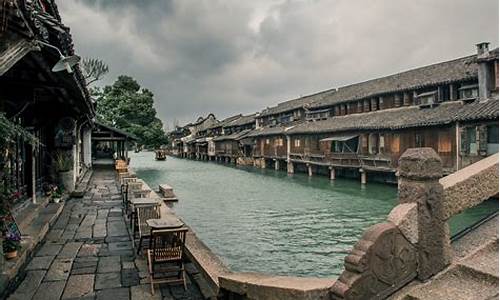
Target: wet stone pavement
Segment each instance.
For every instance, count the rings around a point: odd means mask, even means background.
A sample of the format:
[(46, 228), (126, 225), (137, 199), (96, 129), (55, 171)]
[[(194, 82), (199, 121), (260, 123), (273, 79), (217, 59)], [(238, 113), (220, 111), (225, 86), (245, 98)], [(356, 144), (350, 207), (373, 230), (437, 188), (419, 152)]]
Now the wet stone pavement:
[(38, 300), (67, 299), (111, 299), (115, 300), (128, 299), (202, 299), (199, 289), (188, 277), (188, 288), (186, 292), (182, 285), (155, 284), (155, 295), (151, 295), (147, 269), (147, 263), (143, 255), (136, 256), (132, 244), (122, 210), (122, 203), (113, 170), (96, 169), (83, 199), (73, 199), (68, 201), (57, 221), (47, 235), (44, 242), (27, 265), (26, 276), (8, 299), (34, 299)]

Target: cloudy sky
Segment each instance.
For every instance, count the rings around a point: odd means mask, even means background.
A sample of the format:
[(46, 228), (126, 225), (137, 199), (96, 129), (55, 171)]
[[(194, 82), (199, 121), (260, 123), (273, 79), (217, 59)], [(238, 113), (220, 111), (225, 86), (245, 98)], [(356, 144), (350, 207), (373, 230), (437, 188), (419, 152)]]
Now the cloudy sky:
[(383, 0), (377, 1), (325, 0), (62, 0), (57, 2), (64, 22), (71, 28), (79, 54), (84, 57), (99, 57), (109, 65), (110, 73), (100, 84), (111, 84), (120, 73), (130, 75), (155, 93), (156, 107), (160, 118), (171, 128), (175, 119), (183, 123), (210, 112), (221, 118), (237, 113), (253, 113), (276, 103), (312, 93), (474, 53), (476, 42), (491, 41), (493, 48), (498, 46), (498, 0)]

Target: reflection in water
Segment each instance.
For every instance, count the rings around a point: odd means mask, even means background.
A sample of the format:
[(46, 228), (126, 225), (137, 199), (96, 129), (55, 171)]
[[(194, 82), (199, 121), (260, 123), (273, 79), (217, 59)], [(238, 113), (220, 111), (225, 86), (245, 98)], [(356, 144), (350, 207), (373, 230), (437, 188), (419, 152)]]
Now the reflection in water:
[(286, 275), (332, 277), (340, 274), (345, 256), (367, 227), (384, 219), (397, 201), (397, 189), (393, 186), (371, 183), (362, 188), (359, 181), (339, 179), (333, 182), (325, 177), (316, 176), (311, 179), (305, 174), (288, 175), (284, 172), (251, 168), (239, 168), (213, 163), (185, 160), (168, 157), (166, 161), (154, 161), (154, 153), (143, 152), (132, 155), (131, 166), (153, 189), (163, 182), (171, 185), (180, 201), (173, 206), (174, 210), (197, 234), (233, 271), (251, 271)]

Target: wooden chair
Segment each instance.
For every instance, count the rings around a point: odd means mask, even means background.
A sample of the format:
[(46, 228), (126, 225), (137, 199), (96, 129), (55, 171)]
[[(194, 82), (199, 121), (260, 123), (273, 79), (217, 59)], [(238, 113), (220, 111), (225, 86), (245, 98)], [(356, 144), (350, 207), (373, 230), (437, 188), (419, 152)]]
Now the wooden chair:
[(148, 264), (152, 294), (154, 295), (154, 284), (159, 283), (183, 283), (185, 291), (187, 289), (185, 275), (186, 277), (183, 261), (183, 257), (186, 234), (188, 230), (185, 226), (177, 229), (155, 229), (151, 231), (150, 245), (147, 254)]
[(133, 224), (132, 229), (133, 235), (135, 240), (136, 232), (139, 234), (139, 241), (137, 249), (137, 254), (139, 254), (142, 249), (143, 245), (144, 239), (150, 237), (151, 232), (151, 228), (146, 222), (147, 220), (152, 219), (161, 219), (160, 205), (159, 203), (156, 205), (144, 205), (135, 207), (136, 214), (135, 212), (136, 219)]

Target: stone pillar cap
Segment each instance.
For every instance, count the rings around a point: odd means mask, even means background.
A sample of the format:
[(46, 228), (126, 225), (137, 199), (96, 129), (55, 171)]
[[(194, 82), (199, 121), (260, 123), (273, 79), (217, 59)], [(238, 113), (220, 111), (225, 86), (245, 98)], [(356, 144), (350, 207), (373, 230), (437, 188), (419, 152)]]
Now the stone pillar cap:
[(434, 149), (427, 147), (423, 148), (413, 148), (407, 149), (399, 159), (399, 176), (403, 178), (418, 179), (436, 179), (442, 177), (442, 163), (439, 156)]

